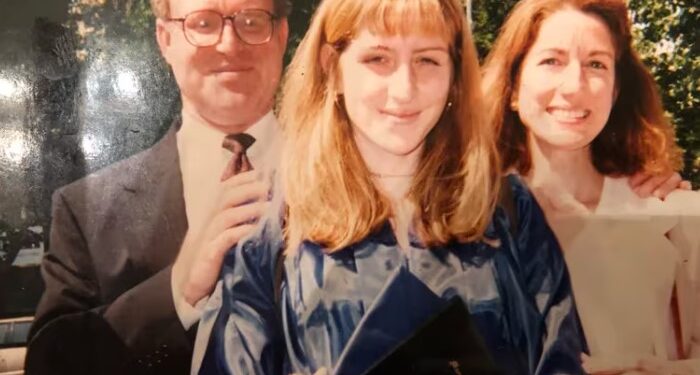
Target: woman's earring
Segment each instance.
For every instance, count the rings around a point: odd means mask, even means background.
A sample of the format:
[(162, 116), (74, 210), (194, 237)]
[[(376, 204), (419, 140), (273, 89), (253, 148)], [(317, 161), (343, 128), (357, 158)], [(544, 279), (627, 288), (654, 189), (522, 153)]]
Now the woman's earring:
[(448, 101), (446, 107), (448, 109), (450, 109), (451, 108), (453, 104), (452, 101)]
[(339, 108), (342, 108), (341, 105), (342, 100), (343, 96), (343, 94), (336, 94), (335, 97), (334, 101), (336, 106)]
[(516, 101), (511, 101), (510, 103), (510, 107), (512, 111), (517, 112), (518, 110), (518, 105)]

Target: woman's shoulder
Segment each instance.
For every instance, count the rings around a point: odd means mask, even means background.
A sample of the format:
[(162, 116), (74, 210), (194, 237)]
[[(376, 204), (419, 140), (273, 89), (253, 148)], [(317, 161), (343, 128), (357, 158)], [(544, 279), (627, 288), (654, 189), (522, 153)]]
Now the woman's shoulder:
[(224, 258), (223, 273), (241, 273), (241, 272), (259, 277), (268, 278), (272, 275), (279, 257), (284, 249), (284, 236), (282, 228), (282, 218), (277, 215), (265, 215), (265, 213), (251, 233), (241, 239), (238, 244), (229, 250)]
[(678, 189), (672, 192), (662, 200), (655, 197), (649, 197), (643, 198), (638, 196), (629, 185), (629, 177), (606, 177), (603, 191), (597, 214), (605, 214), (622, 215), (627, 214), (650, 215), (700, 215), (700, 192), (696, 191), (684, 190)]
[[(501, 239), (510, 238), (514, 239), (514, 248), (519, 254), (526, 253), (524, 257), (538, 256), (543, 254), (537, 254), (539, 244), (551, 242), (552, 235), (543, 211), (538, 204), (534, 196), (520, 176), (515, 174), (509, 174), (503, 178), (498, 206), (494, 215), (493, 226)], [(504, 229), (498, 230), (499, 226)]]
[(664, 203), (672, 206), (677, 209), (682, 213), (687, 215), (700, 216), (700, 191), (686, 190), (677, 189), (669, 194), (666, 198)]
[[(509, 173), (503, 177), (501, 187), (501, 189), (508, 189), (514, 202), (522, 205), (525, 204), (537, 204), (534, 196), (522, 177), (515, 173)], [(500, 204), (502, 204), (505, 194), (501, 194)]]
[(521, 176), (511, 173), (503, 177), (500, 189), (501, 189), (498, 204), (506, 215), (509, 222), (513, 223), (521, 227), (523, 223), (530, 222), (529, 217), (543, 215), (534, 196), (525, 183)]
[(531, 195), (521, 176), (516, 173), (507, 173), (503, 178), (503, 182), (501, 188), (509, 187), (512, 191), (514, 195), (519, 196), (531, 196)]

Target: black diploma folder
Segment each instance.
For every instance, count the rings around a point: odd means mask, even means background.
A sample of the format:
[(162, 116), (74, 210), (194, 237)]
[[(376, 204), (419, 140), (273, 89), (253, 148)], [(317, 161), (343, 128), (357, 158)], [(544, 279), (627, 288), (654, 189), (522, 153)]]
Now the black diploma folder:
[(453, 298), (447, 306), (429, 318), (425, 324), (417, 329), (413, 334), (388, 353), (368, 370), (364, 375), (394, 374), (441, 375), (492, 374), (501, 374), (486, 349), (481, 337), (472, 324), (468, 310), (460, 298)]

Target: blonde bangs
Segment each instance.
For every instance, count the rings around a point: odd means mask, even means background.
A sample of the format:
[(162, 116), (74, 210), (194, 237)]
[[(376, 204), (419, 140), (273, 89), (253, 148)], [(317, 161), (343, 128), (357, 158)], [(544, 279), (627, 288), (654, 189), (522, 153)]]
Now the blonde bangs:
[(451, 17), (447, 17), (439, 2), (435, 0), (406, 0), (400, 1), (384, 0), (375, 2), (365, 2), (367, 5), (366, 14), (362, 15), (362, 19), (367, 21), (359, 26), (368, 28), (372, 33), (391, 36), (417, 33), (429, 36), (438, 36), (452, 44), (456, 31), (456, 27)]
[(336, 12), (335, 17), (330, 17), (326, 25), (326, 33), (329, 43), (334, 44), (351, 40), (361, 30), (367, 29), (374, 34), (392, 36), (414, 34), (420, 34), (428, 36), (436, 36), (442, 38), (452, 46), (459, 27), (454, 21), (460, 17), (464, 17), (463, 13), (454, 14), (454, 10), (448, 10), (437, 0), (388, 0), (368, 1), (357, 0), (344, 2), (341, 7), (346, 8)]

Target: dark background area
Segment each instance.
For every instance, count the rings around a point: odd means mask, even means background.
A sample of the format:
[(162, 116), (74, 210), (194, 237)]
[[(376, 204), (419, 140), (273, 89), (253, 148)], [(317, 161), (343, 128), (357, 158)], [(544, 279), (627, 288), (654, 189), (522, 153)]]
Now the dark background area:
[(66, 21), (68, 13), (67, 14), (69, 0), (54, 0), (49, 2), (42, 0), (2, 0), (2, 7), (5, 11), (3, 12), (4, 16), (0, 17), (1, 22), (0, 25), (3, 31), (7, 29), (17, 29), (30, 28), (37, 17), (46, 17), (55, 22), (61, 23)]
[[(38, 265), (41, 256), (48, 247), (51, 199), (54, 190), (99, 169), (147, 148), (160, 138), (180, 109), (179, 93), (167, 66), (160, 57), (154, 38), (154, 21), (148, 0), (0, 0), (0, 171), (0, 319), (32, 315), (43, 288)], [(294, 1), (294, 10), (290, 17), (291, 41), (287, 61), (307, 26), (313, 1)]]
[[(68, 20), (68, 0), (58, 0), (49, 2), (38, 0), (22, 1), (2, 1), (2, 16), (0, 20), (0, 318), (31, 314), (42, 288), (37, 266), (20, 267), (13, 264), (22, 249), (40, 249), (45, 246), (44, 232), (47, 228), (49, 195), (54, 187), (44, 184), (51, 174), (43, 163), (42, 151), (46, 149), (48, 141), (47, 112), (40, 108), (46, 104), (45, 91), (48, 72), (44, 73), (39, 61), (41, 54), (33, 45), (39, 25), (53, 24), (60, 25)], [(57, 185), (63, 181), (54, 181)]]

